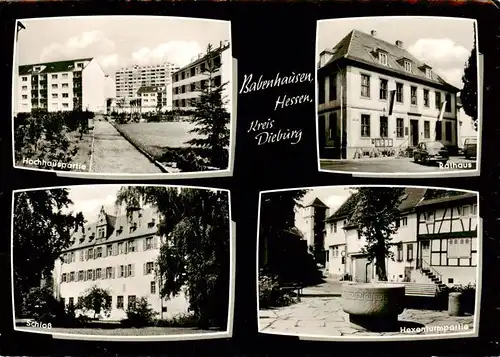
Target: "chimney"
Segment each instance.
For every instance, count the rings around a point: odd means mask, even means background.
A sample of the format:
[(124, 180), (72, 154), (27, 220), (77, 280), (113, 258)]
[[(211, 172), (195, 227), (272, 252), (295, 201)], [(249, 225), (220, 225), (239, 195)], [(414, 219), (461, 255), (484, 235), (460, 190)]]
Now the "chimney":
[(400, 40), (396, 40), (395, 44), (396, 44), (397, 47), (402, 48), (403, 48), (403, 42)]
[(371, 34), (373, 37), (377, 37), (377, 33), (374, 29), (373, 31), (372, 29)]

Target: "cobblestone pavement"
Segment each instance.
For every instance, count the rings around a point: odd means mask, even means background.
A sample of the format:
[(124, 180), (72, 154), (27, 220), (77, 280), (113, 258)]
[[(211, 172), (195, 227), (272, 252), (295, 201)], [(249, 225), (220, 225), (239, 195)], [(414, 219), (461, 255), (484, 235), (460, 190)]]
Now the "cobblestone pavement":
[[(447, 311), (437, 311), (406, 309), (399, 317), (399, 331), (383, 332), (371, 332), (349, 322), (348, 314), (343, 311), (340, 304), (340, 297), (302, 297), (300, 302), (286, 307), (269, 310), (260, 310), (259, 315), (260, 332), (283, 333), (288, 334), (336, 337), (353, 335), (360, 336), (382, 336), (436, 334), (463, 332), (472, 331), (474, 317), (469, 315), (464, 317), (449, 317)], [(444, 332), (444, 328), (450, 329)], [(416, 330), (424, 327), (426, 329)]]
[(121, 173), (125, 174), (130, 173), (161, 173), (161, 170), (124, 138), (118, 132), (109, 122), (103, 121), (96, 121), (94, 131), (94, 138), (91, 168), (91, 172), (106, 173)]
[(394, 158), (356, 159), (358, 160), (320, 160), (320, 165), (322, 170), (344, 171), (357, 172), (397, 173), (399, 172), (420, 173), (429, 172), (431, 173), (453, 171), (468, 171), (459, 167), (451, 168), (456, 164), (471, 164), (472, 167), (467, 170), (475, 170), (476, 168), (476, 160), (467, 160), (463, 157), (451, 157), (448, 163), (450, 164), (449, 168), (441, 168), (437, 165), (426, 165), (413, 162), (413, 159), (405, 158), (398, 159)]

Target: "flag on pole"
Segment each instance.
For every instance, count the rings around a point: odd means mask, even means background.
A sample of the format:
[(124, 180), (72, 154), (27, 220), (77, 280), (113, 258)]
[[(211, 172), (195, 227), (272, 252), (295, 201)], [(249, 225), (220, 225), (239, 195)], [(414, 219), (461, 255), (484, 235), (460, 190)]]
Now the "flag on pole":
[(19, 32), (24, 29), (26, 29), (26, 28), (19, 20), (17, 23), (16, 36), (16, 40), (17, 42)]
[(390, 90), (389, 105), (388, 116), (392, 115), (393, 111), (393, 110), (395, 99), (396, 90)]
[(444, 101), (442, 104), (440, 111), (439, 116), (437, 120), (440, 121), (442, 121), (445, 110), (445, 109), (447, 102), (448, 101)]

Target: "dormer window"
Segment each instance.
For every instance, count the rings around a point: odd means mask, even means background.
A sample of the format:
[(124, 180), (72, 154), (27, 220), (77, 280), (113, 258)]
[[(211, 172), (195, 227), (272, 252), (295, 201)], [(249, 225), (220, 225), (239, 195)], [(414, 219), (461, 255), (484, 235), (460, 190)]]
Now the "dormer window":
[(411, 73), (412, 71), (412, 65), (410, 61), (408, 60), (404, 60), (404, 67), (405, 71)]
[(137, 228), (137, 223), (134, 222), (130, 227), (130, 231), (129, 231), (130, 233), (134, 232)]
[(155, 225), (155, 220), (156, 219), (152, 218), (151, 222), (148, 223), (148, 228), (153, 228)]
[(388, 60), (387, 53), (380, 51), (379, 50), (378, 55), (379, 63), (383, 65), (387, 65), (388, 64)]
[(432, 70), (430, 68), (426, 68), (425, 71), (427, 79), (428, 78), (432, 78)]
[(33, 70), (38, 72), (39, 71), (41, 70), (41, 67), (37, 66), (36, 67), (35, 66)]

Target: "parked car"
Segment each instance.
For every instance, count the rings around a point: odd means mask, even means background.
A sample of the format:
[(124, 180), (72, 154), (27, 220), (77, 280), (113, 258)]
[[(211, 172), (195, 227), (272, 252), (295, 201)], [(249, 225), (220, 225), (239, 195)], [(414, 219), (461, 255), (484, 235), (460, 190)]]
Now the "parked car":
[(437, 163), (441, 163), (445, 164), (449, 159), (449, 152), (447, 148), (440, 142), (436, 141), (432, 141), (428, 142), (423, 142), (419, 143), (413, 153), (414, 162), (423, 163), (427, 164), (432, 162)]
[(475, 158), (476, 157), (477, 147), (477, 138), (469, 138), (465, 140), (464, 144), (464, 148), (463, 150), (465, 158), (468, 159), (473, 157)]

